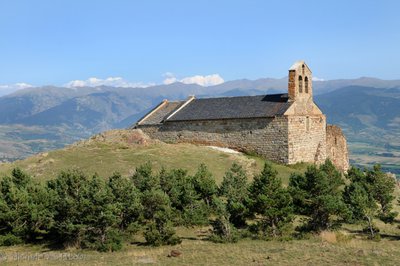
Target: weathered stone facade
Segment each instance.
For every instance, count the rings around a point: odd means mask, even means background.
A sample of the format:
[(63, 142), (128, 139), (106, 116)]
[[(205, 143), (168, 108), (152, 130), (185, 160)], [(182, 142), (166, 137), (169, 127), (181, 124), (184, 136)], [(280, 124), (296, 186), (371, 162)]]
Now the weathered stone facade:
[(311, 116), (289, 116), (289, 126), (288, 135), (289, 155), (288, 164), (294, 164), (300, 162), (311, 162), (322, 163), (326, 158), (326, 125), (325, 116), (315, 115)]
[(341, 170), (345, 171), (349, 169), (349, 160), (347, 142), (345, 137), (342, 132), (341, 128), (337, 126), (333, 125), (328, 125), (327, 128), (326, 140), (327, 146), (326, 148), (327, 152), (327, 157)]
[(153, 138), (159, 139), (165, 142), (174, 143), (180, 142), (201, 144), (232, 148), (241, 151), (259, 154), (270, 160), (286, 164), (289, 163), (288, 158), (288, 122), (287, 117), (278, 117), (274, 118), (237, 119), (221, 120), (199, 121), (186, 121), (182, 122), (166, 123), (161, 127), (151, 125), (139, 127), (141, 130)]
[(294, 164), (300, 162), (322, 163), (328, 157), (341, 169), (345, 171), (349, 167), (346, 141), (342, 133), (335, 127), (327, 127), (325, 116), (313, 101), (312, 82), (312, 74), (305, 62), (301, 61), (296, 63), (289, 69), (288, 94), (264, 96), (199, 99), (192, 97), (186, 101), (178, 102), (172, 102), (164, 101), (138, 122), (135, 126), (153, 138), (172, 143), (185, 142), (227, 147), (251, 153), (256, 153), (270, 160), (286, 164)]

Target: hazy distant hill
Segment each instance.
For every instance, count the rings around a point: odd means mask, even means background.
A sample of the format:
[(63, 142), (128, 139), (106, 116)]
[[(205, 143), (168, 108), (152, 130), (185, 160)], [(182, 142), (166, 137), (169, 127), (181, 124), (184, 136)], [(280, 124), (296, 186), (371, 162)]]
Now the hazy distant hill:
[[(60, 148), (79, 139), (88, 137), (93, 134), (113, 128), (123, 128), (129, 126), (142, 116), (152, 107), (164, 99), (184, 99), (190, 95), (205, 97), (250, 95), (279, 93), (287, 90), (287, 78), (277, 79), (266, 78), (255, 80), (238, 80), (226, 82), (217, 86), (203, 87), (199, 85), (178, 83), (142, 88), (119, 88), (103, 86), (98, 87), (68, 88), (55, 87), (51, 86), (25, 89), (6, 96), (0, 97), (0, 159), (9, 160), (25, 157), (33, 153), (49, 149)], [(340, 124), (351, 142), (380, 143), (398, 143), (392, 140), (398, 137), (400, 118), (400, 80), (388, 81), (370, 78), (362, 78), (351, 80), (313, 81), (315, 98), (323, 111), (327, 114), (328, 122)]]
[[(24, 89), (0, 98), (0, 124), (53, 125), (59, 124), (74, 125), (78, 124), (95, 130), (113, 128), (122, 121), (151, 107), (164, 98), (173, 99), (183, 99), (190, 95), (197, 95), (198, 97), (229, 96), (264, 94), (269, 94), (287, 91), (287, 78), (277, 79), (266, 78), (252, 81), (244, 79), (226, 82), (217, 86), (203, 87), (199, 85), (176, 83), (168, 85), (161, 85), (144, 88), (118, 88), (103, 86), (97, 87), (65, 88), (48, 86), (44, 87)], [(361, 85), (365, 87), (388, 88), (400, 87), (400, 81), (388, 81), (370, 78), (362, 78), (351, 80), (313, 81), (315, 96), (346, 87), (354, 88)], [(377, 90), (378, 95), (381, 90)], [(394, 96), (386, 94), (390, 97)], [(100, 122), (101, 126), (97, 126)]]
[(336, 124), (340, 124), (350, 128), (355, 131), (357, 131), (368, 128), (380, 128), (386, 130), (391, 130), (395, 131), (400, 130), (400, 89), (396, 88), (390, 89), (379, 89), (367, 87), (356, 86), (352, 86), (336, 90), (326, 94), (316, 96), (316, 101), (328, 116), (328, 122)]
[(323, 81), (313, 81), (313, 85), (315, 89), (316, 94), (322, 94), (342, 88), (358, 86), (362, 87), (381, 88), (400, 88), (400, 80), (383, 80), (375, 78), (363, 77), (356, 79), (343, 79)]

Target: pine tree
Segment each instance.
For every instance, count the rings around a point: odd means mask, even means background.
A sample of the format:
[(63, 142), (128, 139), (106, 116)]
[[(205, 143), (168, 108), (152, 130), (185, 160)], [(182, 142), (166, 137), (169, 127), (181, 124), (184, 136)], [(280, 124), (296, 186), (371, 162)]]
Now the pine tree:
[(40, 184), (36, 182), (28, 175), (21, 170), (17, 168), (12, 170), (11, 176), (3, 178), (0, 182), (0, 244), (9, 245), (24, 242), (33, 242), (40, 238), (46, 237), (53, 225), (53, 200), (46, 189)]
[(291, 176), (289, 184), (289, 190), (293, 198), (295, 206), (296, 213), (309, 216), (308, 222), (303, 229), (318, 231), (333, 228), (331, 227), (339, 226), (341, 221), (348, 215), (348, 211), (342, 199), (342, 188), (344, 184), (341, 174), (334, 166), (331, 161), (327, 160), (325, 163), (318, 167), (316, 166), (309, 166), (304, 174), (295, 174)]
[(143, 192), (142, 199), (142, 203), (144, 207), (144, 217), (147, 219), (146, 224), (146, 229), (144, 234), (147, 244), (154, 246), (167, 245), (174, 245), (180, 243), (180, 239), (176, 236), (175, 231), (173, 227), (173, 213), (171, 207), (171, 203), (167, 194), (159, 189), (151, 189)]
[(160, 180), (158, 175), (154, 174), (153, 175), (152, 166), (149, 162), (136, 168), (136, 172), (133, 174), (132, 179), (136, 188), (138, 188), (140, 192), (153, 189), (160, 189)]
[(351, 214), (349, 221), (354, 222), (363, 221), (367, 223), (367, 227), (372, 239), (375, 237), (376, 229), (373, 222), (374, 217), (377, 213), (378, 209), (376, 202), (371, 193), (369, 193), (370, 188), (366, 181), (366, 177), (363, 172), (356, 168), (351, 168), (347, 175), (351, 183), (346, 186), (343, 197), (346, 204), (347, 204)]
[(396, 183), (395, 179), (391, 177), (382, 171), (380, 165), (374, 165), (371, 170), (366, 171), (366, 176), (367, 182), (371, 184), (370, 189), (371, 187), (370, 193), (371, 192), (374, 198), (380, 206), (379, 215), (381, 220), (385, 222), (393, 222), (394, 218), (396, 217), (398, 213), (392, 211), (393, 207), (392, 203), (395, 198), (394, 193)]
[(54, 223), (53, 231), (54, 239), (66, 246), (72, 245), (77, 247), (97, 249), (101, 251), (117, 250), (122, 247), (120, 227), (122, 223), (121, 210), (116, 202), (111, 190), (106, 184), (104, 180), (96, 175), (90, 178), (78, 171), (63, 172), (54, 180), (48, 181), (48, 187), (56, 201)]
[(162, 170), (160, 173), (160, 181), (162, 190), (169, 196), (174, 214), (174, 223), (187, 226), (200, 225), (204, 225), (208, 224), (208, 217), (209, 213), (208, 207), (202, 199), (200, 194), (196, 191), (194, 181), (193, 183), (193, 178), (187, 175), (187, 171), (180, 169), (174, 169), (170, 171)]
[(237, 227), (241, 227), (246, 225), (246, 219), (249, 215), (248, 203), (249, 201), (249, 193), (247, 181), (247, 177), (242, 167), (238, 164), (234, 163), (230, 169), (225, 175), (218, 193), (227, 199), (227, 204), (226, 208), (229, 215), (229, 221)]
[(207, 168), (204, 164), (201, 164), (198, 169), (192, 180), (194, 187), (194, 188), (199, 195), (200, 195), (201, 199), (203, 199), (207, 206), (211, 206), (212, 202), (212, 198), (217, 194), (218, 190), (218, 188), (216, 184), (215, 179), (212, 174)]
[(143, 214), (145, 229), (144, 236), (146, 240), (147, 244), (155, 246), (164, 245), (171, 245), (180, 243), (180, 239), (175, 233), (173, 222), (174, 214), (170, 198), (168, 191), (178, 205), (177, 199), (175, 197), (179, 195), (179, 188), (177, 193), (173, 191), (178, 184), (177, 176), (184, 174), (178, 170), (179, 174), (170, 176), (164, 168), (159, 175), (153, 174), (151, 164), (148, 163), (137, 168), (135, 173), (132, 177), (134, 183), (139, 189), (141, 193), (141, 204), (143, 207)]
[(376, 217), (385, 222), (391, 222), (398, 214), (392, 211), (392, 202), (394, 198), (393, 194), (395, 186), (395, 181), (390, 177), (383, 173), (379, 165), (375, 165), (372, 170), (362, 170), (353, 167), (348, 171), (347, 176), (350, 182), (346, 187), (343, 197), (345, 202), (351, 212), (349, 222), (362, 222), (366, 223), (366, 228), (369, 233), (371, 238), (375, 238), (376, 234), (379, 230), (373, 222)]
[(250, 209), (252, 213), (259, 215), (260, 219), (257, 223), (257, 230), (262, 232), (263, 235), (268, 238), (271, 237), (275, 238), (283, 235), (285, 229), (291, 222), (293, 218), (293, 209), (291, 196), (286, 189), (282, 187), (282, 183), (276, 172), (269, 163), (266, 163), (262, 171), (259, 175), (255, 176), (253, 181), (250, 186)]
[(142, 218), (143, 208), (141, 201), (141, 196), (140, 191), (136, 188), (131, 180), (125, 177), (122, 177), (120, 174), (116, 173), (108, 179), (108, 184), (107, 184), (111, 192), (114, 197), (114, 201), (118, 206), (120, 213), (118, 214), (121, 219), (121, 223), (119, 226), (121, 230), (125, 230), (129, 227), (137, 227)]

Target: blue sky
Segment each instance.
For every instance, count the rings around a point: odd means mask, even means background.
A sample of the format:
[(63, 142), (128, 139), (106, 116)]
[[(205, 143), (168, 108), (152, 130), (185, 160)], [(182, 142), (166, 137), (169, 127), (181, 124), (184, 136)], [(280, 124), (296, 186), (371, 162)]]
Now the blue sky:
[(369, 76), (387, 79), (400, 79), (398, 64), (400, 60), (400, 1), (370, 0), (325, 1), (209, 0), (190, 1), (186, 0), (145, 0), (139, 1), (129, 0), (0, 0), (0, 84), (24, 83), (39, 85), (51, 84), (62, 85), (74, 80), (86, 80), (91, 77), (99, 79), (122, 77), (124, 81), (143, 84), (161, 84), (167, 78), (178, 80), (198, 75), (202, 76), (215, 74), (226, 81), (242, 78), (255, 79), (265, 77), (283, 78), (291, 64), (298, 59), (304, 59), (312, 69), (314, 76), (325, 79), (350, 78)]

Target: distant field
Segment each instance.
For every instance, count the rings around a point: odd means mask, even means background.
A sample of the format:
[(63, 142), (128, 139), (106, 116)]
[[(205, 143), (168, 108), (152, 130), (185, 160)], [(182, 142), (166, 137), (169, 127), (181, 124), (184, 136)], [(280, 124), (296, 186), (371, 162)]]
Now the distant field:
[(370, 167), (375, 164), (381, 164), (383, 170), (396, 174), (398, 179), (400, 179), (400, 146), (398, 147), (395, 145), (389, 145), (359, 142), (349, 142), (350, 163), (359, 167)]
[(92, 134), (83, 131), (79, 132), (72, 131), (69, 128), (60, 126), (29, 126), (16, 124), (14, 125), (0, 125), (0, 162), (8, 162), (28, 157), (44, 150), (52, 150), (61, 148), (68, 144), (76, 141), (82, 138), (86, 138)]

